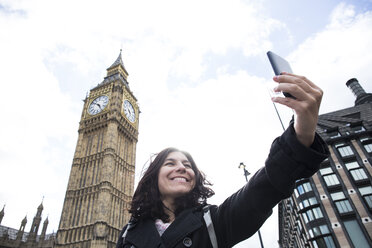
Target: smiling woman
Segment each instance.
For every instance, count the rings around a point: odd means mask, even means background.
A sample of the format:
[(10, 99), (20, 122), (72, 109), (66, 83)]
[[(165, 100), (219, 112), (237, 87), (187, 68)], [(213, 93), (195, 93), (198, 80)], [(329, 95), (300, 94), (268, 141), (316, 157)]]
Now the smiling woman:
[(212, 185), (206, 180), (204, 175), (197, 167), (193, 159), (189, 153), (173, 148), (166, 148), (157, 155), (140, 181), (134, 194), (130, 211), (133, 217), (138, 220), (147, 218), (160, 219), (164, 222), (172, 222), (177, 214), (183, 210), (190, 207), (200, 206), (206, 203), (206, 199), (214, 195), (214, 191), (207, 186)]
[(254, 234), (271, 214), (274, 206), (283, 199), (287, 198), (292, 194), (296, 180), (312, 176), (319, 168), (320, 163), (328, 156), (329, 152), (326, 144), (315, 132), (322, 92), (316, 85), (304, 77), (288, 73), (284, 73), (274, 78), (278, 85), (274, 91), (286, 91), (296, 98), (288, 98), (274, 97), (273, 101), (292, 108), (295, 113), (294, 121), (282, 135), (274, 141), (264, 167), (259, 170), (243, 188), (229, 197), (220, 205), (207, 205), (207, 199), (215, 193), (209, 188), (210, 184), (199, 170), (190, 154), (173, 148), (167, 148), (159, 153), (149, 167), (140, 181), (134, 194), (130, 210), (132, 217), (119, 236), (117, 248), (186, 247), (201, 247), (206, 248), (231, 247)]

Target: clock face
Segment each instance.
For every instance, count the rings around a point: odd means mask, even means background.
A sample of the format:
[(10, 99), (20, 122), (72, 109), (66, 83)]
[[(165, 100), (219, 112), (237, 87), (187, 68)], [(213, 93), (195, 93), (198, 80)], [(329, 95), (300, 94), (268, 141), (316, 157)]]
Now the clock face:
[(92, 115), (95, 115), (101, 112), (107, 105), (109, 101), (109, 100), (108, 96), (103, 95), (98, 97), (92, 101), (88, 108), (88, 113)]
[(133, 123), (135, 122), (135, 111), (131, 103), (127, 100), (125, 100), (123, 104), (124, 110), (124, 112), (129, 121)]

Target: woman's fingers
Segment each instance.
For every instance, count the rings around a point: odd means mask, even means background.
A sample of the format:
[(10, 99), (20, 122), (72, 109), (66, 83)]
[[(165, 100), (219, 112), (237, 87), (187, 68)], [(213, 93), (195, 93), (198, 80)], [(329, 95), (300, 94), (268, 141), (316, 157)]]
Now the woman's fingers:
[(297, 137), (300, 141), (302, 143), (308, 146), (312, 143), (315, 136), (315, 131), (317, 123), (319, 109), (323, 94), (323, 91), (311, 81), (305, 77), (289, 73), (283, 73), (285, 74), (274, 77), (274, 81), (279, 82), (278, 86), (273, 90), (280, 91), (289, 93), (296, 98), (282, 97), (274, 97), (272, 101), (282, 104), (291, 108), (295, 111), (295, 125), (294, 125)]

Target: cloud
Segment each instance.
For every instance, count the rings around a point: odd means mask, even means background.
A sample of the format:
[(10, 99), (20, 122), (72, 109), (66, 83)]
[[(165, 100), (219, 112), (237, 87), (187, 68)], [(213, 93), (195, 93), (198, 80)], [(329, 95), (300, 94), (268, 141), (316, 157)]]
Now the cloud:
[(289, 60), (293, 63), (294, 70), (300, 74), (306, 75), (320, 86), (325, 91), (321, 112), (329, 112), (339, 109), (353, 106), (355, 98), (351, 92), (345, 85), (346, 81), (354, 77), (358, 78), (361, 84), (367, 92), (372, 92), (371, 82), (372, 78), (369, 68), (372, 63), (372, 57), (367, 55), (371, 49), (372, 45), (372, 33), (370, 30), (372, 23), (372, 12), (356, 13), (353, 5), (348, 5), (341, 3), (334, 10), (330, 16), (330, 22), (323, 31), (319, 32), (308, 39), (302, 44), (289, 56)]

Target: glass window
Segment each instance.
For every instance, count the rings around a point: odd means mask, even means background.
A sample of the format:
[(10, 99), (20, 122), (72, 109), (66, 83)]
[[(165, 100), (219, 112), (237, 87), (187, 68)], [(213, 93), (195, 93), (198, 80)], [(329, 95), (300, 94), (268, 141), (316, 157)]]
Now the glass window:
[(365, 172), (363, 168), (358, 168), (360, 169), (351, 170), (350, 172), (354, 180), (357, 181), (361, 180), (368, 179), (368, 177)]
[(353, 169), (358, 168), (360, 167), (357, 161), (352, 161), (354, 162), (345, 163), (346, 168), (349, 170)]
[(319, 226), (321, 233), (322, 234), (326, 234), (330, 233), (329, 228), (328, 229), (327, 225), (321, 225), (323, 226)]
[(346, 198), (343, 192), (339, 191), (341, 192), (332, 193), (331, 196), (332, 200), (335, 201), (339, 200), (344, 199)]
[(316, 240), (312, 241), (312, 245), (313, 243), (314, 248), (319, 248), (316, 241), (314, 241)]
[(333, 236), (326, 236), (323, 238), (325, 242), (327, 248), (336, 248), (336, 246), (332, 237)]
[(318, 219), (323, 217), (323, 215), (321, 211), (320, 207), (317, 207), (313, 209), (313, 211), (315, 219)]
[(371, 209), (372, 209), (372, 186), (364, 186), (366, 187), (361, 187), (360, 186), (359, 191), (368, 207)]
[(356, 220), (346, 220), (348, 221), (344, 221), (344, 225), (347, 232), (355, 248), (356, 247), (370, 247), (366, 238), (359, 225)]
[(306, 212), (307, 216), (309, 221), (311, 221), (315, 219), (315, 218), (313, 214), (312, 209), (311, 209), (307, 211)]
[(302, 185), (299, 185), (297, 188), (299, 195), (300, 195), (304, 194), (304, 190)]
[(310, 206), (314, 205), (318, 203), (317, 199), (315, 197), (311, 197), (311, 198), (303, 200), (303, 201), (299, 203), (299, 208), (301, 209), (306, 208)]
[(340, 214), (351, 212), (353, 211), (351, 206), (349, 200), (346, 199), (346, 200), (339, 201), (335, 202), (335, 204)]
[(310, 237), (313, 238), (315, 236), (313, 232), (313, 229), (310, 229), (309, 232)]
[(340, 131), (332, 131), (334, 132), (329, 132), (327, 133), (330, 138), (334, 138), (339, 137), (342, 135), (338, 132)]
[(323, 217), (323, 215), (320, 208), (319, 207), (315, 207), (315, 208), (310, 209), (303, 213), (302, 214), (303, 217), (305, 222), (306, 223), (313, 220), (318, 219)]
[(341, 192), (336, 192), (331, 194), (331, 197), (333, 201), (334, 201), (339, 213), (342, 214), (346, 213), (351, 212), (353, 211), (352, 207), (348, 199), (347, 200), (344, 193), (340, 191)]
[(355, 132), (355, 133), (359, 133), (360, 132), (365, 131), (365, 130), (364, 126), (360, 125), (352, 127), (351, 126), (351, 130)]
[(295, 188), (294, 191), (296, 198), (300, 197), (299, 196), (299, 194), (297, 188)]
[(361, 139), (361, 141), (365, 149), (368, 153), (371, 153), (372, 151), (372, 138), (368, 137), (365, 137)]
[(331, 167), (325, 167), (327, 168), (323, 168), (319, 170), (321, 175), (324, 175), (333, 173), (333, 171)]
[(339, 185), (340, 183), (336, 175), (334, 174), (330, 174), (332, 175), (327, 175), (323, 177), (325, 182), (327, 186), (330, 186)]
[(318, 203), (317, 199), (314, 197), (310, 197), (312, 198), (309, 198), (310, 205), (314, 205)]
[(372, 151), (372, 144), (367, 144), (365, 145), (364, 146), (364, 147), (368, 153), (371, 153)]
[(311, 242), (313, 243), (314, 248), (336, 248), (336, 246), (333, 240), (332, 236), (328, 235), (330, 236), (321, 237)]
[(305, 223), (308, 223), (309, 219), (308, 221), (307, 214), (306, 213), (302, 213), (303, 218)]
[(361, 194), (362, 196), (363, 194), (363, 196), (368, 194), (372, 194), (372, 186), (368, 186), (364, 187), (360, 187), (359, 190)]
[(317, 226), (316, 228), (314, 228), (312, 229), (314, 237), (315, 236), (320, 236), (321, 235), (320, 230)]
[(307, 199), (303, 201), (303, 207), (305, 208), (309, 206), (310, 206), (309, 201)]
[[(298, 186), (297, 187), (298, 194), (301, 195), (305, 193), (305, 192), (309, 192), (312, 191), (312, 188), (310, 183), (308, 182), (306, 182)], [(297, 195), (296, 197), (298, 197)]]
[(338, 148), (337, 149), (342, 157), (344, 157), (349, 156), (354, 154), (354, 153), (351, 148), (350, 145), (340, 144), (335, 146)]
[(307, 182), (303, 184), (303, 186), (305, 190), (305, 192), (309, 192), (312, 191), (312, 188), (310, 183), (308, 182)]
[(372, 195), (368, 195), (363, 197), (366, 203), (371, 210), (372, 208)]

